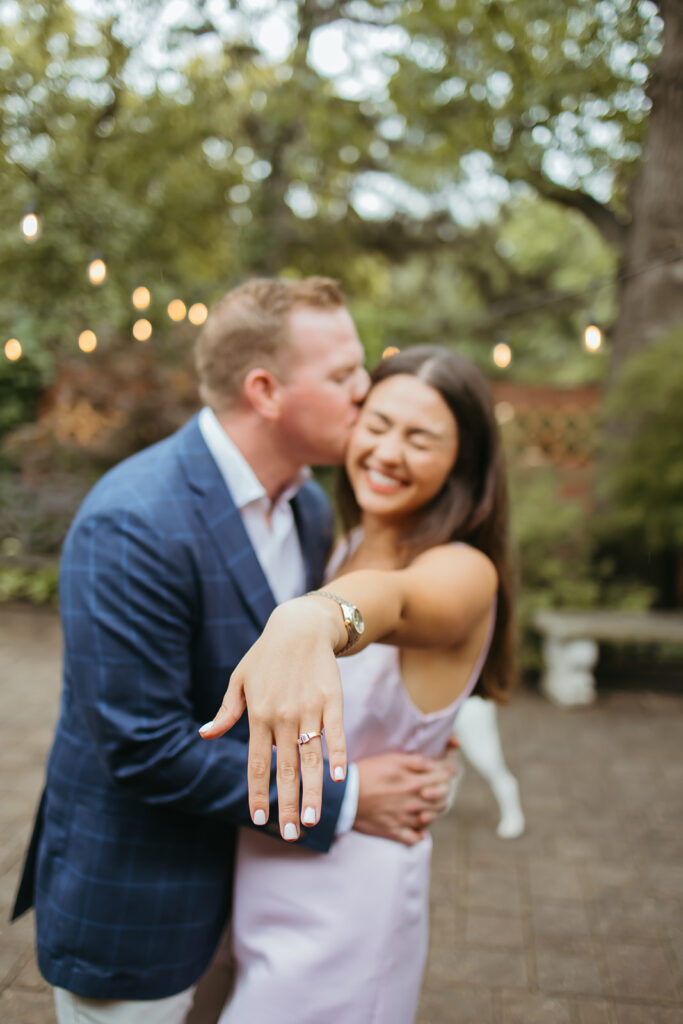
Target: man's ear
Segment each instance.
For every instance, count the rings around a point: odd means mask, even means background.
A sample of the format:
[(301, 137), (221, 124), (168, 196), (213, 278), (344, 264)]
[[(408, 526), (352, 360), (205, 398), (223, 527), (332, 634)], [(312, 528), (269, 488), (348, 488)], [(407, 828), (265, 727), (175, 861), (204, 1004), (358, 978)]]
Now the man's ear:
[(249, 371), (245, 379), (243, 387), (243, 395), (252, 407), (263, 419), (274, 420), (278, 419), (280, 408), (280, 393), (281, 383), (272, 372), (262, 367), (258, 367)]

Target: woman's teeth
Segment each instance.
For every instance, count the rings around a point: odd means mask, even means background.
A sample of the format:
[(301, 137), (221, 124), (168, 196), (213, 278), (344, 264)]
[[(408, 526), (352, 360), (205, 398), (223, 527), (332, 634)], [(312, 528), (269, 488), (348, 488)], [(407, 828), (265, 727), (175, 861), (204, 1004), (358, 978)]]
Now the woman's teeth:
[(401, 481), (386, 475), (376, 470), (368, 469), (366, 472), (371, 483), (384, 488), (399, 489), (402, 485)]

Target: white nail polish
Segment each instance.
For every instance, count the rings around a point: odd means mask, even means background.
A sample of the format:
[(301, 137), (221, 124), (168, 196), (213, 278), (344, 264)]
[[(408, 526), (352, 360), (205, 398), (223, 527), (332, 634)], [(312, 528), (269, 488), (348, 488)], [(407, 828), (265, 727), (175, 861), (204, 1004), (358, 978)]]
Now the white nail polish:
[(307, 825), (311, 825), (315, 824), (316, 820), (316, 813), (314, 807), (306, 807), (303, 814), (302, 819), (303, 823)]
[(199, 731), (200, 735), (207, 731), (212, 727), (214, 723), (213, 720), (211, 720), (200, 727)]
[(284, 832), (284, 838), (287, 840), (293, 840), (297, 839), (298, 835), (296, 825), (290, 822), (285, 825)]
[(266, 812), (262, 809), (257, 809), (254, 813), (253, 817), (253, 821), (255, 825), (260, 826), (265, 825), (266, 821)]
[(344, 779), (345, 773), (343, 767), (337, 766), (334, 770), (334, 781), (340, 781)]

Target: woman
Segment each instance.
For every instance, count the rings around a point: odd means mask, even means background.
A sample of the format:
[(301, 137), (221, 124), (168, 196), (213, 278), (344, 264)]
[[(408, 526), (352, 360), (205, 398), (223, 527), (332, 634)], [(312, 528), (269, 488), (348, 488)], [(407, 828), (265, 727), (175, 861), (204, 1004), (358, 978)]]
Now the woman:
[[(353, 654), (340, 663), (345, 703), (344, 726), (352, 759), (394, 748), (434, 755), (445, 749), (457, 709), (479, 681), (482, 693), (502, 700), (512, 678), (510, 581), (507, 562), (505, 481), (499, 439), (484, 379), (466, 359), (439, 347), (419, 346), (380, 363), (349, 447), (340, 504), (350, 531), (336, 554), (329, 584), (321, 591), (287, 602), (275, 610), (262, 636), (240, 665), (235, 676), (267, 679), (327, 672), (333, 652)], [(340, 1024), (409, 1024), (415, 1017), (427, 945), (427, 914), (431, 837), (408, 846), (352, 831), (339, 837), (325, 858), (296, 847), (288, 849), (253, 830), (241, 830), (236, 866), (233, 922), (238, 973), (235, 992), (220, 1022), (317, 1022), (324, 1019)], [(302, 766), (321, 772), (320, 723), (311, 722), (312, 738), (301, 737)], [(313, 825), (320, 811), (304, 782), (301, 821)], [(251, 803), (254, 820), (263, 822), (268, 810), (257, 792)]]

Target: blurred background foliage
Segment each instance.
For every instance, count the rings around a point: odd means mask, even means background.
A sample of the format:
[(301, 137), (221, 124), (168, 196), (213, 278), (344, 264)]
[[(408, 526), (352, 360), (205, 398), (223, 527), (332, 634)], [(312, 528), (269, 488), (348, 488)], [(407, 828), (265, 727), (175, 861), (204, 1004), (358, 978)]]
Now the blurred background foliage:
[(605, 512), (599, 528), (604, 536), (625, 536), (633, 544), (657, 555), (683, 549), (683, 461), (681, 454), (683, 434), (683, 326), (673, 330), (655, 345), (628, 360), (608, 398), (607, 411), (614, 421), (627, 423), (629, 427), (612, 440), (613, 455), (598, 483), (597, 493)]
[[(680, 258), (683, 254), (681, 74), (681, 8), (670, 0), (514, 0), (205, 0), (5, 1), (0, 8), (0, 252), (2, 332), (21, 343), (21, 358), (0, 360), (0, 597), (54, 595), (54, 568), (37, 569), (35, 557), (56, 558), (64, 530), (81, 495), (108, 465), (175, 429), (197, 406), (190, 351), (198, 327), (168, 319), (169, 300), (208, 304), (250, 274), (329, 274), (342, 282), (372, 364), (387, 346), (435, 341), (456, 346), (480, 365), (491, 379), (509, 454), (524, 622), (534, 607), (681, 603), (681, 334)], [(590, 354), (581, 342), (590, 321), (602, 327), (604, 344)], [(30, 243), (18, 228), (27, 211), (36, 211), (42, 230)], [(106, 261), (106, 279), (97, 287), (88, 282), (87, 266), (96, 255)], [(134, 310), (130, 294), (142, 284), (151, 291), (150, 307)], [(151, 322), (151, 339), (137, 342), (130, 332), (140, 316)], [(78, 337), (85, 328), (97, 335), (95, 351), (79, 351)], [(575, 424), (582, 439), (570, 454), (560, 435)], [(492, 362), (494, 345), (509, 345), (509, 365)], [(657, 548), (664, 568), (653, 571), (647, 553)], [(518, 386), (513, 400), (499, 391), (509, 381)]]

